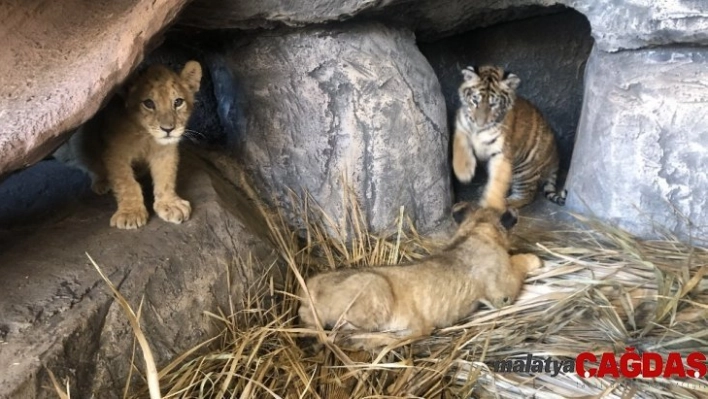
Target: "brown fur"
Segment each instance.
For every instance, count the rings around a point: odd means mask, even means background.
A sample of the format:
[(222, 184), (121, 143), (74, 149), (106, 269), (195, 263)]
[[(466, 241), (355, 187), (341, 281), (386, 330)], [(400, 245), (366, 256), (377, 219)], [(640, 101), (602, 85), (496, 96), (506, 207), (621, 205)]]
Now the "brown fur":
[(92, 180), (92, 189), (100, 195), (112, 190), (119, 206), (109, 224), (122, 229), (133, 229), (143, 226), (147, 221), (148, 215), (141, 188), (135, 178), (133, 167), (137, 164), (145, 164), (152, 175), (154, 190), (154, 210), (161, 219), (178, 224), (189, 219), (191, 211), (190, 203), (177, 195), (175, 190), (177, 169), (179, 160), (178, 143), (184, 132), (193, 109), (195, 95), (199, 88), (202, 73), (200, 63), (190, 60), (179, 74), (161, 65), (152, 66), (130, 83), (124, 100), (116, 96), (108, 105), (86, 124), (62, 147), (55, 153), (55, 157), (66, 162), (75, 164), (87, 170)]
[[(355, 270), (350, 269), (323, 273), (309, 279), (306, 284), (309, 294), (303, 290), (299, 293), (301, 300), (299, 315), (302, 323), (309, 327), (316, 327), (315, 312), (321, 326), (343, 330), (360, 330), (335, 341), (342, 346), (353, 349), (366, 350), (394, 343), (405, 337), (429, 335), (434, 328), (446, 327), (474, 312), (479, 301), (484, 301), (497, 308), (511, 304), (517, 297), (527, 273), (540, 267), (542, 263), (536, 255), (528, 254), (510, 256), (507, 230), (502, 224), (502, 212), (491, 208), (470, 210), (467, 204), (463, 206), (468, 212), (448, 246), (438, 254), (416, 263), (398, 266), (386, 266)], [(370, 334), (365, 332), (388, 332), (388, 334)]]
[(514, 74), (505, 75), (503, 68), (487, 66), (476, 72), (470, 68), (463, 70), (464, 80), (459, 90), (461, 106), (457, 114), (453, 145), (453, 170), (460, 182), (470, 182), (474, 176), (477, 161), (487, 162), (489, 178), (480, 204), (498, 209), (509, 207), (519, 208), (532, 202), (542, 181), (544, 195), (550, 200), (563, 206), (565, 200), (565, 191), (558, 193), (556, 189), (558, 166), (558, 156), (553, 132), (539, 111), (528, 101), (516, 95), (515, 91), (521, 80)]

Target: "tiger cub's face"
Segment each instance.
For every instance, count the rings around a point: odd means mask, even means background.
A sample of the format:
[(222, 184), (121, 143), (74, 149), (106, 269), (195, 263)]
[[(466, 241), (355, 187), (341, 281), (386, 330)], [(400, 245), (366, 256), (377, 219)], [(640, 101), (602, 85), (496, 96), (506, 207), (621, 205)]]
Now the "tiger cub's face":
[(508, 74), (505, 78), (505, 72), (501, 67), (493, 66), (482, 66), (475, 72), (474, 68), (468, 67), (462, 70), (464, 80), (459, 89), (461, 106), (471, 121), (481, 129), (490, 127), (501, 122), (512, 107), (515, 97), (515, 91), (521, 81), (515, 74)]

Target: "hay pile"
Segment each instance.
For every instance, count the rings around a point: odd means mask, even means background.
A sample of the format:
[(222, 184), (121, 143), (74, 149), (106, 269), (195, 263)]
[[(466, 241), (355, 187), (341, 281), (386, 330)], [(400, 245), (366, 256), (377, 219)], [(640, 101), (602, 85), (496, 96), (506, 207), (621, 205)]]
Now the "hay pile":
[(582, 219), (588, 229), (553, 229), (536, 220), (523, 219), (515, 232), (515, 248), (534, 251), (546, 260), (544, 268), (530, 276), (517, 303), (504, 309), (480, 311), (458, 325), (435, 332), (433, 336), (376, 353), (345, 353), (331, 345), (318, 354), (309, 353), (300, 337), (319, 333), (297, 327), (297, 301), (292, 295), (304, 277), (322, 270), (398, 263), (420, 258), (435, 250), (437, 243), (421, 238), (400, 215), (396, 232), (387, 237), (369, 235), (355, 202), (350, 203), (349, 226), (354, 233), (349, 243), (325, 233), (335, 225), (325, 216), (304, 208), (308, 223), (304, 240), (289, 230), (278, 216), (267, 217), (271, 238), (288, 270), (282, 289), (267, 280), (268, 289), (231, 306), (235, 311), (211, 316), (223, 327), (220, 335), (179, 358), (160, 372), (162, 391), (165, 398), (214, 398), (229, 397), (252, 398), (462, 398), (479, 397), (518, 398), (526, 397), (545, 398), (602, 397), (700, 398), (708, 396), (708, 385), (704, 379), (666, 380), (660, 378), (648, 380), (580, 379), (575, 372), (553, 376), (546, 373), (496, 373), (484, 364), (530, 353), (563, 361), (589, 350), (599, 356), (604, 352), (622, 354), (629, 345), (642, 352), (708, 352), (708, 278), (708, 251), (683, 244), (672, 238), (656, 241), (640, 241), (617, 229)]
[[(220, 334), (174, 360), (159, 373), (163, 398), (399, 398), (594, 398), (708, 398), (708, 383), (702, 379), (581, 379), (574, 371), (553, 376), (549, 373), (497, 373), (485, 364), (528, 354), (560, 361), (573, 359), (581, 352), (622, 354), (629, 345), (639, 352), (679, 352), (683, 355), (696, 351), (708, 353), (708, 277), (708, 250), (685, 245), (673, 238), (644, 242), (609, 226), (578, 218), (585, 228), (561, 228), (523, 217), (514, 232), (514, 249), (535, 252), (545, 260), (545, 267), (528, 278), (523, 292), (515, 304), (500, 310), (483, 310), (452, 327), (435, 331), (433, 336), (373, 353), (345, 353), (330, 344), (320, 353), (310, 353), (306, 338), (326, 332), (301, 329), (297, 324), (298, 299), (292, 295), (307, 276), (325, 270), (400, 263), (424, 257), (442, 244), (419, 236), (401, 212), (392, 235), (379, 237), (369, 234), (356, 201), (348, 201), (349, 216), (344, 231), (336, 231), (336, 223), (304, 204), (300, 211), (307, 216), (307, 229), (296, 234), (283, 221), (282, 216), (260, 209), (272, 243), (277, 248), (286, 271), (284, 281), (277, 282), (267, 274), (260, 285), (267, 288), (257, 294), (236, 300), (218, 314), (209, 314), (221, 328)], [(146, 388), (130, 397), (147, 398)], [(246, 262), (257, 262), (249, 256), (240, 256)], [(252, 263), (243, 266), (269, 269)]]

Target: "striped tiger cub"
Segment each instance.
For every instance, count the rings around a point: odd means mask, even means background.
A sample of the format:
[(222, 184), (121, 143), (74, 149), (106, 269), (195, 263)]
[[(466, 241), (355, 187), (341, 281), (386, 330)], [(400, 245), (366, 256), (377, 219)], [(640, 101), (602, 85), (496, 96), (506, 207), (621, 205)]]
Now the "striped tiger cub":
[(533, 202), (541, 182), (545, 197), (556, 204), (564, 205), (567, 191), (557, 192), (556, 184), (559, 161), (554, 136), (551, 129), (539, 111), (528, 101), (516, 95), (515, 91), (521, 81), (515, 74), (506, 74), (501, 67), (483, 66), (476, 70), (470, 67), (462, 70), (464, 80), (459, 89), (461, 105), (457, 113), (453, 143), (453, 169), (456, 176), (463, 183), (469, 183), (474, 176), (477, 161), (486, 162), (489, 176), (480, 204), (502, 210), (508, 207), (519, 208)]

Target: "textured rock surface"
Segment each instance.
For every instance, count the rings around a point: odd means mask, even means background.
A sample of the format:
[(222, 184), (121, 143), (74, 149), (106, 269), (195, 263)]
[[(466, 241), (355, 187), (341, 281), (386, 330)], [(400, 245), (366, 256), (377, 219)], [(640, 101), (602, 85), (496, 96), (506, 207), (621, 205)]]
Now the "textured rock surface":
[[(203, 311), (227, 307), (227, 267), (231, 267), (231, 293), (238, 299), (264, 271), (233, 267), (233, 254), (251, 252), (256, 256), (270, 256), (270, 250), (254, 233), (257, 229), (221, 208), (208, 176), (202, 171), (190, 171), (191, 166), (186, 163), (179, 191), (192, 203), (194, 210), (191, 221), (179, 226), (164, 222), (153, 215), (145, 227), (136, 231), (121, 231), (109, 227), (108, 222), (115, 206), (113, 198), (89, 195), (63, 219), (20, 230), (0, 231), (0, 293), (0, 398), (55, 398), (55, 394), (43, 387), (49, 386), (44, 364), (61, 378), (70, 377), (73, 397), (122, 398), (119, 387), (124, 386), (131, 355), (132, 333), (124, 315), (85, 256), (88, 251), (134, 307), (144, 298), (141, 321), (155, 355), (161, 364), (210, 336), (212, 323), (204, 318)], [(33, 177), (38, 179), (61, 179), (62, 175), (58, 173)]]
[(569, 209), (594, 214), (600, 218), (615, 220), (622, 226), (641, 235), (653, 235), (652, 222), (684, 235), (705, 239), (708, 225), (708, 116), (706, 112), (708, 101), (708, 49), (682, 47), (635, 51), (610, 54), (596, 50), (592, 52), (586, 69), (585, 100), (567, 186), (569, 192), (567, 205)]
[(316, 23), (337, 21), (354, 17), (374, 16), (403, 23), (414, 30), (425, 40), (434, 39), (459, 33), (467, 30), (517, 18), (547, 12), (544, 7), (563, 5), (575, 8), (588, 18), (593, 28), (593, 34), (600, 48), (610, 51), (673, 43), (697, 43), (708, 44), (708, 2), (701, 0), (682, 0), (666, 1), (644, 0), (464, 0), (388, 0), (382, 1), (360, 0), (318, 0), (306, 2), (297, 2), (286, 0), (194, 0), (182, 20), (186, 24), (210, 28), (236, 27), (241, 28), (268, 27), (283, 25), (299, 26)]
[(589, 20), (592, 27), (594, 37), (599, 48), (606, 51), (614, 51), (624, 49), (631, 49), (670, 44), (708, 44), (708, 2), (701, 0), (672, 0), (668, 1), (640, 0), (562, 0), (565, 4), (583, 13)]
[[(420, 44), (421, 50), (431, 63), (440, 81), (447, 105), (448, 123), (452, 131), (456, 111), (459, 106), (458, 87), (462, 81), (461, 68), (470, 65), (482, 65), (489, 64), (502, 65), (522, 78), (518, 93), (531, 101), (538, 107), (553, 127), (559, 147), (562, 170), (568, 171), (583, 98), (583, 71), (593, 43), (588, 22), (580, 13), (569, 10), (564, 12), (516, 21), (476, 30), (431, 43)], [(464, 185), (454, 180), (458, 200), (476, 200), (475, 187), (484, 182), (484, 173), (478, 173), (472, 185)], [(557, 37), (564, 37), (560, 44)]]
[[(350, 186), (362, 201), (364, 213), (372, 228), (376, 231), (389, 227), (403, 205), (420, 229), (429, 230), (447, 216), (451, 202), (449, 167), (447, 163), (448, 137), (444, 100), (435, 73), (415, 45), (413, 34), (404, 29), (391, 29), (378, 24), (346, 24), (337, 28), (313, 28), (253, 37), (233, 44), (227, 63), (231, 73), (214, 73), (214, 77), (232, 75), (236, 83), (217, 82), (217, 97), (221, 104), (232, 104), (243, 111), (244, 117), (233, 120), (228, 117), (224, 124), (238, 130), (240, 141), (235, 147), (236, 157), (255, 178), (256, 185), (266, 199), (274, 198), (289, 204), (289, 187), (299, 193), (304, 189), (337, 223), (344, 223), (343, 187)], [(238, 85), (241, 94), (234, 98), (233, 85)]]
[(54, 149), (63, 139), (61, 134), (81, 124), (97, 111), (107, 94), (128, 75), (142, 57), (147, 42), (176, 16), (186, 0), (170, 0), (157, 2), (145, 0), (92, 1), (71, 0), (58, 2), (38, 0), (11, 0), (0, 3), (0, 36), (4, 40), (0, 52), (0, 175), (37, 162)]

